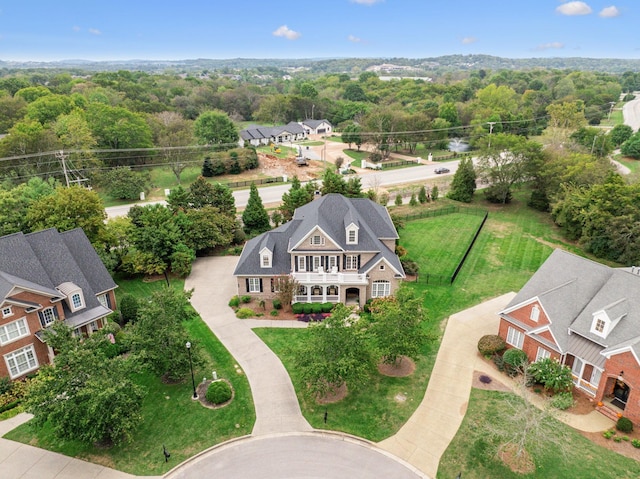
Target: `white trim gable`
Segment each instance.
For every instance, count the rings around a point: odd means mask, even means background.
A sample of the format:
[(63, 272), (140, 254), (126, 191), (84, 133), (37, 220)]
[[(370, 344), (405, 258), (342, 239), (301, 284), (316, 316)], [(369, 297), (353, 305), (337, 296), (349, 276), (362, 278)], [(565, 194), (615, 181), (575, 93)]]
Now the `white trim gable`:
[(260, 257), (260, 267), (263, 268), (271, 268), (272, 266), (273, 253), (269, 248), (265, 247), (263, 247), (260, 251), (259, 253)]
[[(356, 224), (352, 222), (345, 228), (345, 232), (346, 244), (349, 245), (357, 245), (358, 243), (359, 237), (358, 239), (359, 228)], [(350, 234), (353, 233), (353, 238), (352, 240)]]
[(609, 359), (613, 356), (614, 356), (628, 352), (631, 352), (639, 366), (640, 364), (640, 359), (630, 344), (626, 346), (622, 347), (621, 348), (612, 350), (606, 353), (602, 353), (602, 354), (605, 358)]
[[(540, 339), (548, 342), (550, 341), (539, 334), (548, 331), (553, 339), (554, 347), (555, 345), (556, 350), (562, 353), (562, 349), (556, 337), (550, 327), (549, 328), (550, 323), (538, 327), (525, 332), (526, 335), (531, 337), (532, 333), (540, 336)], [(531, 338), (537, 341), (539, 341), (535, 338)]]
[(383, 262), (395, 272), (395, 274), (400, 275), (401, 273), (390, 263), (385, 259), (387, 258), (382, 257), (379, 261), (371, 265), (371, 267), (363, 271), (366, 275), (367, 274), (382, 263)]
[[(327, 249), (344, 251), (344, 249), (329, 235), (319, 226), (315, 226), (296, 244), (290, 248), (289, 253), (293, 252), (299, 248), (302, 250), (306, 251), (308, 250), (300, 247), (303, 245), (309, 245), (310, 238), (316, 234), (320, 233), (326, 240), (324, 245), (325, 247), (330, 246)], [(332, 244), (327, 244), (330, 242)]]

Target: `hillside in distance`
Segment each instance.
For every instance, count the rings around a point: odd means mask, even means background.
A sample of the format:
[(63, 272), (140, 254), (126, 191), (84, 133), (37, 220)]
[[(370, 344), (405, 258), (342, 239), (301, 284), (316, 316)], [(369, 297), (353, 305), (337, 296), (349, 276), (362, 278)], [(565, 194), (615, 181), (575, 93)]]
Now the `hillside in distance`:
[(497, 70), (526, 70), (538, 68), (622, 73), (628, 71), (640, 71), (640, 59), (588, 58), (577, 57), (529, 58), (505, 58), (488, 55), (448, 55), (437, 57), (413, 59), (409, 58), (349, 58), (299, 59), (256, 59), (246, 58), (224, 59), (147, 60), (96, 61), (86, 60), (66, 60), (46, 62), (24, 61), (4, 61), (0, 59), (0, 69), (7, 70), (41, 69), (64, 70), (103, 71), (132, 70), (150, 72), (159, 72), (174, 71), (188, 73), (193, 72), (227, 70), (240, 70), (266, 68), (287, 71), (303, 70), (312, 73), (324, 74), (329, 73), (352, 73), (383, 64), (404, 67), (395, 70), (393, 75), (404, 76), (420, 76), (450, 71)]

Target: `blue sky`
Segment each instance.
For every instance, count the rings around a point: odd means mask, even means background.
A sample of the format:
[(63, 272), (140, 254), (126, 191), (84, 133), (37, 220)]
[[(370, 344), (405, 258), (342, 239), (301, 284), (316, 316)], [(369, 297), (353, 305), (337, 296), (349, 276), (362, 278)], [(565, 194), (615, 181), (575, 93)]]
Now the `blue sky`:
[(179, 1), (151, 0), (15, 0), (0, 2), (0, 60), (45, 61), (68, 59), (106, 60), (147, 59), (155, 60), (250, 58), (406, 57), (419, 58), (453, 54), (486, 54), (513, 58), (550, 57), (637, 58), (640, 53), (640, 2), (636, 0), (595, 0), (575, 1), (545, 0), (326, 0), (313, 2), (297, 0), (185, 0)]

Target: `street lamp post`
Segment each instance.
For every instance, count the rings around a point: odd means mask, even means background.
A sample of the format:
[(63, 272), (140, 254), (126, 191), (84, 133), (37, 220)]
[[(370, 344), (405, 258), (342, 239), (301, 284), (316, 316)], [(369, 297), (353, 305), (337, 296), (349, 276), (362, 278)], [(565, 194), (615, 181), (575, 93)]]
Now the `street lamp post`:
[(193, 391), (193, 400), (198, 399), (198, 396), (196, 390), (195, 381), (192, 362), (191, 353), (191, 343), (187, 342), (185, 346), (186, 346), (188, 352), (189, 358), (190, 367), (192, 379)]

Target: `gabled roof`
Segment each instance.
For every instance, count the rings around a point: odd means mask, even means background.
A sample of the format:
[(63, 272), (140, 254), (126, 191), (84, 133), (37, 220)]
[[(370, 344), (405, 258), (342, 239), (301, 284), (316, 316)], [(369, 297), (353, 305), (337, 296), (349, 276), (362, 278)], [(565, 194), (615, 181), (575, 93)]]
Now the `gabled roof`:
[(324, 119), (317, 120), (313, 119), (304, 119), (306, 120), (302, 121), (302, 125), (307, 126), (312, 129), (315, 129), (323, 123), (329, 124), (330, 126), (330, 122), (328, 120)]
[[(95, 295), (117, 288), (117, 286), (102, 263), (93, 247), (82, 230), (78, 228), (61, 234), (54, 228), (28, 234), (18, 233), (0, 237), (0, 299), (4, 299), (16, 288), (28, 289), (54, 298), (62, 295), (56, 288), (65, 283), (72, 283), (82, 289), (85, 304), (87, 311), (101, 306)], [(74, 315), (65, 308), (65, 317), (70, 320)]]
[(240, 131), (240, 135), (243, 140), (248, 141), (255, 139), (267, 139), (278, 136), (284, 133), (288, 133), (294, 135), (303, 135), (305, 132), (304, 128), (299, 124), (295, 122), (291, 122), (283, 126), (276, 126), (272, 127), (266, 126), (252, 125)]
[[(383, 258), (404, 277), (404, 271), (396, 254), (383, 243), (383, 239), (397, 239), (398, 235), (386, 208), (368, 199), (362, 198), (347, 198), (339, 194), (328, 194), (296, 209), (292, 221), (250, 240), (245, 246), (235, 271), (234, 275), (261, 275), (288, 274), (291, 268), (290, 253), (312, 232), (319, 227), (344, 251), (379, 253), (376, 257), (365, 265), (361, 265), (361, 272), (366, 270)], [(264, 245), (265, 237), (274, 243), (274, 254), (271, 268), (260, 268), (258, 253)], [(345, 224), (356, 223), (359, 227), (357, 244), (347, 244), (346, 238)]]
[[(640, 357), (640, 275), (623, 269), (617, 269), (586, 259), (557, 248), (501, 313), (506, 316), (519, 305), (536, 296), (547, 313), (550, 321), (550, 329), (564, 352), (576, 353), (571, 349), (585, 352), (593, 359), (594, 350), (614, 351), (627, 344)], [(591, 332), (594, 316), (598, 311), (604, 311), (611, 321), (619, 320), (605, 338)], [(594, 365), (600, 364), (593, 360)]]

